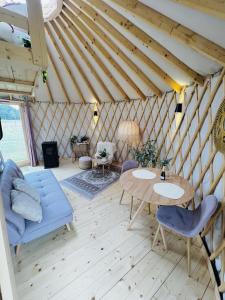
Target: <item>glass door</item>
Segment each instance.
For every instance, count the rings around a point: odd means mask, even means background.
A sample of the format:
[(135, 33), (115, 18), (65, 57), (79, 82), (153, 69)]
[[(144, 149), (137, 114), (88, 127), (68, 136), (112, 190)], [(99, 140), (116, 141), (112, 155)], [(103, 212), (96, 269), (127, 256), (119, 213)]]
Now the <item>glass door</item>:
[(14, 160), (17, 164), (23, 164), (28, 162), (28, 156), (26, 143), (24, 134), (19, 105), (0, 104), (0, 115), (2, 123), (3, 134), (3, 138), (0, 142), (0, 150), (3, 156), (4, 160), (10, 159)]

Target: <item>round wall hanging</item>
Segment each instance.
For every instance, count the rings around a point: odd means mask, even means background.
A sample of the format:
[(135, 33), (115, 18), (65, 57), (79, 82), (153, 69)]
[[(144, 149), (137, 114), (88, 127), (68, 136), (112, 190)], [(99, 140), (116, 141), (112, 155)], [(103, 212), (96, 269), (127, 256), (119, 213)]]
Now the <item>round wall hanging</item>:
[(217, 114), (215, 120), (213, 133), (215, 148), (216, 146), (217, 151), (219, 151), (224, 154), (225, 154), (225, 98), (224, 98), (217, 112)]

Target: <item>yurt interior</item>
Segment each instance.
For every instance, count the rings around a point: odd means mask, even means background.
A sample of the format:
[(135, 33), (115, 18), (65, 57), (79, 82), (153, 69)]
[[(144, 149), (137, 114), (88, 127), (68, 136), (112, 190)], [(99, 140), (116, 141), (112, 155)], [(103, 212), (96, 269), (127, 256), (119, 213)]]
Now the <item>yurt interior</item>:
[(225, 299), (225, 47), (225, 0), (0, 0), (0, 299), (7, 300), (210, 300)]

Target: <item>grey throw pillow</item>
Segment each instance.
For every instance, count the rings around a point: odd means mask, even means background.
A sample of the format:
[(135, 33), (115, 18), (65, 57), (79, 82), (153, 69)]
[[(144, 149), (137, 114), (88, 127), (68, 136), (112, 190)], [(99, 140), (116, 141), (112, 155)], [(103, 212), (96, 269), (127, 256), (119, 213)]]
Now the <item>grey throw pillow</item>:
[(11, 190), (11, 194), (12, 208), (13, 211), (23, 216), (23, 218), (32, 221), (40, 223), (42, 220), (42, 208), (40, 204), (27, 194), (23, 192), (15, 190)]
[(15, 178), (13, 181), (13, 186), (15, 190), (20, 191), (26, 194), (31, 197), (36, 201), (39, 203), (40, 203), (40, 195), (38, 191), (24, 180), (24, 179), (19, 178)]

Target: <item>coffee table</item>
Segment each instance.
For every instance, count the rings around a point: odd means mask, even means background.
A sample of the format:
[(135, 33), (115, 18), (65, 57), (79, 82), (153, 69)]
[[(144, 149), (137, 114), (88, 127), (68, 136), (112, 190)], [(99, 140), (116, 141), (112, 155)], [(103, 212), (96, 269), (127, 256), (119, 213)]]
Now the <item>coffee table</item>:
[(92, 169), (94, 169), (96, 165), (97, 167), (100, 166), (102, 167), (102, 173), (104, 178), (105, 174), (105, 166), (110, 165), (110, 161), (106, 158), (93, 158), (92, 161)]

